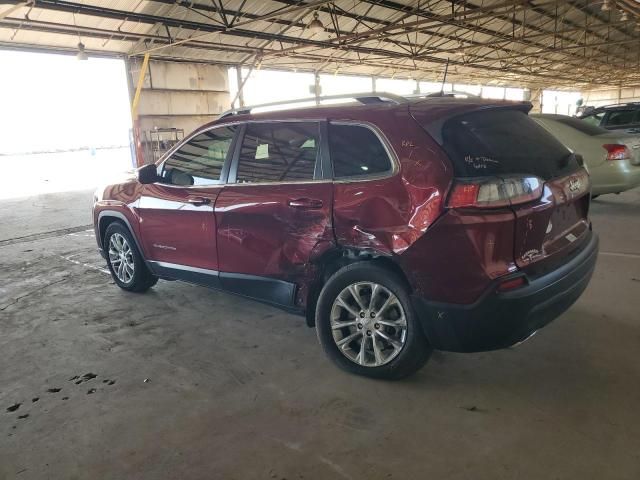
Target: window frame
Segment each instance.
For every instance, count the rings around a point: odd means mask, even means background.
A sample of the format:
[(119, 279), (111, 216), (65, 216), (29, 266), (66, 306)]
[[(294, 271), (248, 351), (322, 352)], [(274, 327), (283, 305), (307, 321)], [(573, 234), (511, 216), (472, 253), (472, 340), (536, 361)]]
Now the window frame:
[[(308, 119), (249, 120), (242, 122), (236, 133), (233, 155), (230, 164), (227, 181), (227, 185), (244, 186), (295, 184), (322, 183), (331, 180), (331, 176), (327, 176), (328, 154), (328, 145), (326, 120), (321, 119), (312, 118)], [(242, 146), (247, 128), (248, 124), (279, 124), (281, 123), (312, 123), (318, 125), (319, 137), (318, 154), (316, 160), (313, 179), (303, 180), (265, 181), (241, 183), (237, 183), (237, 174)]]
[(179, 150), (190, 141), (199, 135), (219, 128), (236, 127), (229, 149), (226, 155), (219, 179), (216, 181), (206, 185), (177, 185), (160, 181), (154, 182), (154, 184), (158, 184), (163, 186), (177, 188), (201, 189), (205, 188), (218, 187), (227, 184), (229, 174), (230, 166), (242, 126), (240, 122), (230, 122), (232, 123), (218, 124), (201, 130), (197, 129), (167, 152), (157, 163), (157, 172), (158, 178), (162, 178), (161, 176), (166, 162)]
[[(385, 172), (379, 173), (366, 173), (361, 175), (335, 178), (333, 168), (333, 163), (330, 159), (330, 167), (331, 177), (334, 183), (348, 183), (361, 182), (391, 178), (396, 175), (400, 171), (398, 158), (391, 144), (382, 131), (376, 126), (368, 122), (353, 120), (339, 120), (337, 121), (331, 121), (327, 122), (327, 133), (328, 131), (328, 125), (337, 125), (362, 127), (372, 131), (381, 143), (386, 152), (391, 164), (391, 169)], [(328, 139), (327, 135), (327, 151), (330, 158), (330, 152)]]

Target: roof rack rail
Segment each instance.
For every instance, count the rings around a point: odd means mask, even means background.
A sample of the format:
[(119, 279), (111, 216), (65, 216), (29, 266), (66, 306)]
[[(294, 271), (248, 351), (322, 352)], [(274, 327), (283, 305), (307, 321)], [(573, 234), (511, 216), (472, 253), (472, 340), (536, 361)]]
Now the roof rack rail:
[(459, 96), (465, 96), (469, 98), (481, 98), (481, 96), (467, 92), (458, 90), (452, 90), (448, 91), (439, 91), (428, 93), (416, 93), (404, 96), (408, 99), (424, 98), (422, 99), (429, 98), (454, 97)]
[(402, 104), (408, 102), (407, 98), (394, 94), (383, 92), (367, 92), (369, 93), (346, 94), (306, 98), (275, 102), (237, 108), (228, 110), (222, 113), (219, 118), (222, 118), (233, 115), (249, 114), (255, 109), (272, 107), (276, 106), (291, 105), (302, 103), (330, 100), (345, 99), (353, 99), (363, 104), (387, 103)]

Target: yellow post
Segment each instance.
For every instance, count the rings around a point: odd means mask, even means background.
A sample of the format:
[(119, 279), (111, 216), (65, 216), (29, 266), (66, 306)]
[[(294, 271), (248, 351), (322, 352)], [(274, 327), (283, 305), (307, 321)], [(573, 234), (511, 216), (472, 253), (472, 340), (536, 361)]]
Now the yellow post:
[(132, 117), (134, 121), (137, 120), (138, 115), (137, 110), (141, 92), (146, 72), (147, 71), (150, 54), (146, 53), (144, 56), (142, 66), (139, 75), (137, 84), (136, 89), (132, 103), (131, 112), (132, 110)]
[(132, 103), (131, 109), (133, 128), (136, 156), (136, 162), (138, 167), (144, 166), (145, 162), (141, 138), (141, 134), (138, 119), (138, 106), (146, 72), (147, 71), (150, 54), (146, 53), (144, 56), (142, 66), (139, 75), (135, 93)]

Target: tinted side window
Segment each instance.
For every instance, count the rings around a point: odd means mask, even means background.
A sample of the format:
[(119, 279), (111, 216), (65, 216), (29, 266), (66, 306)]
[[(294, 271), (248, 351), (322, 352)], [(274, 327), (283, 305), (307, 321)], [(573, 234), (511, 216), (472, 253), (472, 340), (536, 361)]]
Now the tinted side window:
[(329, 124), (329, 138), (330, 152), (335, 178), (355, 177), (359, 176), (380, 174), (392, 171), (392, 163), (386, 150), (377, 135), (370, 129), (362, 126), (352, 125), (343, 125)]
[(633, 123), (634, 116), (635, 114), (635, 110), (618, 110), (610, 112), (607, 121), (607, 126), (612, 126), (625, 125)]
[(300, 181), (313, 180), (319, 148), (319, 124), (312, 122), (275, 122), (266, 124), (252, 123), (247, 124), (241, 148), (237, 172), (237, 183)]
[(176, 150), (164, 164), (162, 174), (163, 182), (176, 185), (206, 185), (215, 184), (219, 182), (223, 166), (231, 145), (236, 127), (230, 126), (212, 129), (195, 136)]

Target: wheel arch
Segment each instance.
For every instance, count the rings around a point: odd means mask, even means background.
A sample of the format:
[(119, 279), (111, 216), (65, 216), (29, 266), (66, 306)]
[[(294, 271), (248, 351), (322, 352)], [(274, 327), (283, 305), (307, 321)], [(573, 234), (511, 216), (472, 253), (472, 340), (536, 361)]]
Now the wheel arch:
[(138, 250), (145, 261), (143, 250), (135, 232), (128, 218), (121, 212), (113, 210), (102, 210), (98, 216), (98, 228), (96, 233), (99, 236), (97, 240), (100, 247), (104, 249), (104, 237), (106, 230), (111, 223), (116, 222), (122, 223), (129, 231), (135, 242)]
[(319, 258), (314, 261), (317, 267), (317, 272), (311, 284), (307, 298), (305, 313), (306, 324), (310, 327), (315, 327), (315, 312), (318, 298), (323, 287), (331, 276), (342, 268), (355, 263), (366, 262), (371, 262), (394, 273), (403, 281), (409, 292), (411, 292), (412, 288), (407, 276), (396, 260), (391, 255), (370, 249), (364, 249), (353, 247), (337, 247), (326, 252)]

